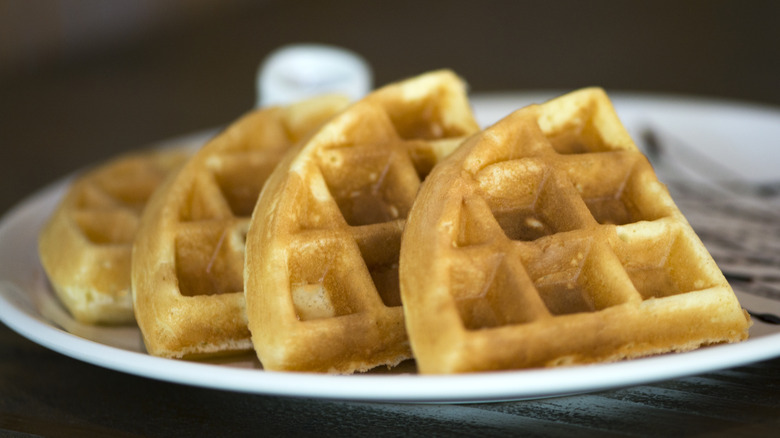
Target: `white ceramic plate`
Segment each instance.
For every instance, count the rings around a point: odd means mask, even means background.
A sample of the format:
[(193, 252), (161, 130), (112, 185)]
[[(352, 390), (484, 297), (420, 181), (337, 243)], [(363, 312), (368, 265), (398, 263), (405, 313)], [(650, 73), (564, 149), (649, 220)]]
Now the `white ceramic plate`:
[[(751, 329), (750, 339), (742, 343), (709, 347), (688, 353), (665, 355), (610, 364), (449, 376), (419, 376), (410, 361), (391, 371), (378, 371), (362, 375), (338, 376), (263, 371), (253, 355), (203, 362), (162, 359), (145, 354), (137, 327), (92, 327), (75, 322), (61, 306), (51, 291), (37, 257), (36, 234), (68, 186), (64, 179), (33, 195), (7, 214), (0, 223), (0, 320), (22, 335), (50, 349), (89, 363), (132, 374), (183, 384), (261, 394), (355, 400), (418, 402), (466, 402), (523, 399), (601, 390), (668, 379), (751, 363), (780, 355), (780, 327), (757, 321)], [(780, 110), (740, 103), (674, 97), (614, 93), (612, 98), (624, 123), (634, 134), (649, 126), (659, 129), (671, 138), (701, 149), (735, 175), (751, 182), (768, 182), (777, 177), (775, 166), (780, 160)], [(540, 102), (556, 94), (547, 92), (474, 96), (473, 101), (478, 120), (486, 125), (530, 102)], [(780, 314), (780, 303), (774, 296), (737, 292), (745, 308)], [(210, 135), (201, 133), (173, 142), (201, 144)]]

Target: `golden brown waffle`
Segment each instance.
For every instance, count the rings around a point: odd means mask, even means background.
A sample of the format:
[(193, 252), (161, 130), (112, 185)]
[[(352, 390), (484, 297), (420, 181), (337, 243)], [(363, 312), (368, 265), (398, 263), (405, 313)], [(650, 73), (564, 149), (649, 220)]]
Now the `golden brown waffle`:
[(253, 112), (241, 118), (199, 150), (172, 179), (168, 180), (153, 196), (143, 216), (133, 250), (132, 281), (136, 316), (147, 350), (152, 355), (177, 358), (202, 356), (251, 349), (246, 317), (243, 284), (244, 241), (250, 215), (266, 178), (290, 146), (347, 105), (345, 97), (325, 96), (283, 108), (275, 107)]
[(620, 122), (604, 91), (591, 88), (575, 92), (543, 104), (520, 109), (465, 143), (430, 174), (412, 208), (402, 242), (400, 261), (401, 291), (412, 348), (421, 373), (448, 373), (561, 365), (618, 360), (666, 352), (690, 350), (706, 344), (745, 340), (750, 323), (726, 280)]
[(138, 152), (117, 158), (78, 177), (71, 185), (39, 236), (39, 253), (41, 262), (58, 297), (76, 320), (91, 324), (119, 324), (130, 323), (134, 320), (130, 287), (130, 260), (132, 244), (141, 212), (151, 194), (170, 171), (183, 163), (189, 154), (182, 149), (163, 149), (165, 150)]
[(245, 281), (249, 323), (256, 352), (265, 369), (349, 373), (384, 365), (392, 366), (410, 357), (398, 287), (398, 254), (404, 222), (422, 180), (440, 158), (449, 153), (467, 136), (478, 131), (461, 80), (449, 71), (437, 71), (382, 88), (347, 109), (321, 128), (309, 141), (295, 148), (274, 171), (256, 206), (247, 238)]

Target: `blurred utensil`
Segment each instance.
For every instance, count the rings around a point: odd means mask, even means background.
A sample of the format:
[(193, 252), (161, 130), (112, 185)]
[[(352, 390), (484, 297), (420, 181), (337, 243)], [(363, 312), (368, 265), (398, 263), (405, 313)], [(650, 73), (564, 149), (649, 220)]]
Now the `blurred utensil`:
[[(682, 169), (684, 175), (693, 173), (702, 181), (707, 183), (716, 188), (734, 195), (747, 195), (753, 197), (768, 198), (780, 196), (780, 181), (766, 182), (761, 183), (749, 181), (741, 175), (731, 169), (699, 151), (684, 141), (657, 127), (647, 126), (640, 130), (640, 141), (647, 156), (654, 165), (660, 168), (661, 173), (667, 173), (667, 177)], [(671, 157), (672, 148), (674, 153)]]

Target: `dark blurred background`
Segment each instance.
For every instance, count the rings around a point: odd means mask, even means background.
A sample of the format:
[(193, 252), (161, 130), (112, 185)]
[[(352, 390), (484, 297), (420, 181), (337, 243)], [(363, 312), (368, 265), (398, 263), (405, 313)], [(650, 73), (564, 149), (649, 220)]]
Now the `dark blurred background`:
[(255, 75), (260, 61), (275, 48), (291, 43), (316, 42), (343, 46), (362, 54), (373, 66), (376, 85), (447, 66), (467, 79), (473, 92), (544, 89), (571, 89), (587, 85), (601, 85), (609, 91), (624, 90), (711, 96), (780, 105), (780, 64), (777, 60), (780, 46), (780, 2), (772, 1), (516, 1), (373, 1), (185, 0), (118, 2), (95, 0), (0, 0), (0, 213), (44, 185), (76, 169), (133, 148), (170, 137), (224, 125), (255, 104)]

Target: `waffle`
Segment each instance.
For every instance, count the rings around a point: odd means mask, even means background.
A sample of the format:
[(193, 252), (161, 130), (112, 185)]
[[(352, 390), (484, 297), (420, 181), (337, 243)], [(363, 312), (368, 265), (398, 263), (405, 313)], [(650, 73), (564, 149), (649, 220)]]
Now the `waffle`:
[(272, 174), (256, 206), (247, 238), (245, 277), (247, 310), (254, 348), (265, 369), (341, 373), (363, 371), (382, 365), (392, 366), (411, 356), (398, 289), (398, 258), (402, 230), (421, 181), (440, 158), (454, 150), (465, 136), (478, 132), (461, 80), (449, 71), (437, 71), (384, 87), (345, 110), (288, 155)]
[(183, 163), (188, 153), (181, 149), (166, 149), (157, 151), (144, 151), (122, 156), (86, 172), (74, 181), (39, 235), (39, 253), (41, 261), (55, 292), (75, 320), (88, 324), (125, 324), (134, 321), (130, 288), (130, 260), (132, 244), (141, 212), (152, 192), (172, 169)]
[(750, 322), (719, 269), (623, 127), (602, 89), (588, 88), (513, 113), (465, 143), (429, 175), (411, 211), (401, 245), (400, 264), (401, 291), (409, 337), (420, 373), (451, 373), (605, 362), (663, 353), (690, 350), (707, 344), (745, 340)]
[(132, 265), (132, 282), (136, 316), (148, 353), (158, 356), (177, 358), (197, 358), (251, 349), (243, 291), (243, 271), (245, 236), (250, 216), (264, 181), (289, 147), (327, 119), (346, 106), (346, 98), (324, 96), (286, 107), (273, 107), (253, 112), (242, 117), (198, 151), (175, 176), (164, 183), (151, 199), (144, 213), (133, 250)]

